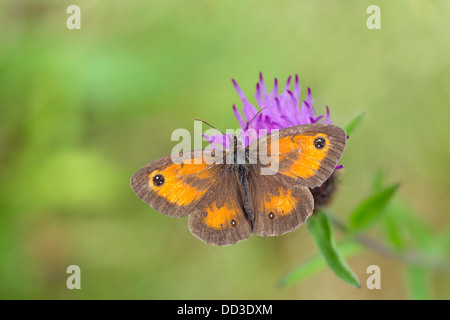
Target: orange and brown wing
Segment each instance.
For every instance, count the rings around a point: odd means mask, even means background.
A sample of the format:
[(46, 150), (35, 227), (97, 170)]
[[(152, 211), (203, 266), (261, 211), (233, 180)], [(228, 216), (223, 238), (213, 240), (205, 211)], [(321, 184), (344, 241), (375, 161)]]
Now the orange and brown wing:
[(233, 171), (233, 166), (227, 165), (224, 172), (219, 181), (215, 183), (189, 215), (189, 227), (193, 235), (207, 243), (218, 246), (229, 245), (248, 238), (252, 233), (252, 229), (251, 224), (246, 215), (244, 210), (242, 197), (239, 191), (240, 187)]
[(281, 235), (294, 230), (306, 221), (313, 211), (314, 201), (311, 193), (308, 188), (297, 183), (292, 179), (281, 174), (269, 175), (260, 175), (258, 166), (254, 166), (249, 174), (249, 185), (254, 213), (253, 232), (261, 236), (270, 236)]
[(224, 169), (223, 165), (212, 164), (211, 159), (207, 159), (203, 156), (192, 152), (190, 158), (184, 160), (180, 163), (174, 163), (170, 156), (165, 157), (150, 163), (138, 170), (131, 178), (131, 187), (142, 200), (158, 211), (167, 215), (175, 217), (182, 217), (188, 214), (198, 203), (210, 188), (221, 175)]
[(270, 167), (275, 168), (273, 173), (279, 173), (283, 175), (294, 179), (299, 183), (307, 187), (312, 188), (317, 187), (324, 183), (328, 177), (332, 174), (344, 150), (346, 142), (346, 134), (344, 130), (334, 125), (318, 124), (309, 124), (284, 129), (268, 135), (260, 139), (249, 146), (249, 154), (256, 154), (259, 163), (263, 162), (261, 155), (266, 154), (270, 163), (263, 165), (267, 168)]

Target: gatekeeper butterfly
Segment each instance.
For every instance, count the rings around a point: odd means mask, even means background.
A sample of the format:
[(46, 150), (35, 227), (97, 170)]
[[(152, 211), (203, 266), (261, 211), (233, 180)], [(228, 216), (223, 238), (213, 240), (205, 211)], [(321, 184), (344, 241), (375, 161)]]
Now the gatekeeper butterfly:
[[(314, 200), (310, 190), (323, 184), (333, 172), (343, 152), (346, 142), (346, 132), (338, 126), (324, 124), (308, 124), (286, 128), (269, 134), (253, 142), (245, 148), (235, 136), (231, 150), (225, 151), (214, 150), (210, 155), (191, 151), (187, 158), (179, 163), (174, 163), (170, 155), (151, 162), (137, 171), (131, 178), (131, 187), (142, 200), (161, 213), (174, 217), (182, 217), (189, 215), (189, 227), (193, 235), (207, 243), (218, 246), (229, 245), (248, 238), (252, 233), (262, 236), (276, 236), (292, 231), (304, 223), (313, 212)], [(261, 168), (269, 168), (269, 164), (263, 164), (259, 159), (259, 146), (261, 141), (265, 141), (267, 148), (267, 155), (276, 161), (278, 170), (272, 174), (261, 174)], [(224, 158), (237, 158), (238, 154), (243, 154), (245, 159), (241, 165), (238, 160), (231, 164), (213, 162), (214, 152), (223, 152)], [(278, 143), (278, 150), (271, 151), (272, 143)], [(253, 155), (257, 162), (253, 164), (249, 160)]]

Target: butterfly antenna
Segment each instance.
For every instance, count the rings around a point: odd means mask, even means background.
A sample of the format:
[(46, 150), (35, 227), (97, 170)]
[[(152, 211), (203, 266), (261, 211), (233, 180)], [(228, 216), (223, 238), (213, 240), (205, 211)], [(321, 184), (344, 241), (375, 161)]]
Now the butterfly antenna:
[(255, 115), (250, 121), (251, 122), (248, 122), (244, 129), (243, 129), (237, 138), (239, 138), (242, 133), (247, 130), (249, 126), (253, 121), (262, 111), (268, 107), (269, 106), (267, 106), (263, 108), (258, 111)]
[(195, 118), (194, 117), (194, 121), (200, 121), (204, 123), (212, 128), (213, 128), (220, 132), (224, 135), (226, 134), (222, 131), (213, 126), (207, 122), (201, 119)]

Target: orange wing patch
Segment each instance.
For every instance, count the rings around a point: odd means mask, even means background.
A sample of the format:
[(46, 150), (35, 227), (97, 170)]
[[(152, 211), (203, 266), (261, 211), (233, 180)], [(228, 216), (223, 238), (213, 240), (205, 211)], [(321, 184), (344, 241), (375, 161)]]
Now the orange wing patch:
[(278, 195), (272, 195), (268, 197), (266, 201), (261, 202), (260, 209), (261, 212), (267, 212), (270, 219), (275, 219), (279, 216), (288, 215), (297, 207), (298, 203), (298, 199), (293, 197), (292, 193), (289, 189), (281, 188), (278, 191)]
[[(155, 170), (148, 175), (150, 188), (160, 196), (164, 198), (170, 203), (176, 203), (179, 205), (187, 205), (193, 201), (198, 199), (203, 196), (214, 181), (212, 172), (208, 170), (211, 166), (211, 165), (204, 162), (199, 164), (195, 164), (194, 159), (188, 159), (179, 164), (172, 164), (162, 170)], [(163, 184), (158, 184), (157, 181), (163, 181)]]
[(207, 226), (211, 228), (218, 229), (222, 229), (228, 227), (237, 227), (238, 219), (238, 209), (230, 206), (225, 203), (222, 207), (218, 208), (216, 203), (214, 203), (208, 207), (204, 213), (202, 213), (203, 217), (203, 223)]
[(278, 156), (278, 160), (280, 164), (279, 172), (292, 178), (296, 178), (299, 177), (307, 179), (315, 175), (317, 170), (321, 167), (322, 162), (326, 156), (330, 146), (330, 142), (328, 136), (322, 133), (316, 133), (318, 134), (307, 135), (287, 136), (279, 139), (279, 151), (270, 156)]

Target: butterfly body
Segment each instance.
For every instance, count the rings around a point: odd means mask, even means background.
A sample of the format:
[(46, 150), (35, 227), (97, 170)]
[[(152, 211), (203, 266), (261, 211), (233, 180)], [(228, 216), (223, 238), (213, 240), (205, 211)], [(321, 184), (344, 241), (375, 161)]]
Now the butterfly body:
[(244, 210), (246, 216), (251, 222), (254, 220), (254, 216), (252, 203), (250, 195), (249, 183), (248, 176), (251, 170), (250, 161), (249, 157), (248, 150), (245, 149), (236, 136), (234, 136), (232, 150), (228, 152), (233, 153), (233, 163), (227, 165), (232, 167), (237, 183), (240, 187), (240, 193)]
[[(169, 216), (178, 217), (189, 215), (189, 228), (194, 235), (205, 242), (218, 246), (229, 245), (248, 238), (253, 233), (263, 236), (281, 235), (295, 229), (307, 220), (313, 210), (314, 202), (310, 189), (321, 185), (333, 172), (345, 147), (346, 137), (344, 130), (333, 125), (311, 124), (284, 129), (261, 138), (244, 148), (235, 136), (231, 150), (223, 152), (223, 162), (213, 161), (219, 150), (214, 150), (211, 154), (194, 151), (188, 154), (184, 154), (185, 158), (181, 163), (174, 163), (170, 155), (150, 163), (137, 171), (131, 179), (131, 187), (142, 200), (157, 210)], [(261, 144), (267, 147), (267, 154), (270, 158), (270, 164), (261, 160)], [(278, 147), (274, 149), (275, 141)]]

